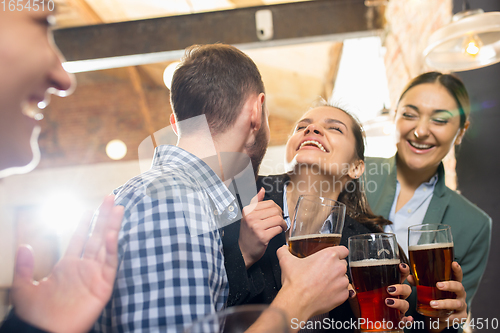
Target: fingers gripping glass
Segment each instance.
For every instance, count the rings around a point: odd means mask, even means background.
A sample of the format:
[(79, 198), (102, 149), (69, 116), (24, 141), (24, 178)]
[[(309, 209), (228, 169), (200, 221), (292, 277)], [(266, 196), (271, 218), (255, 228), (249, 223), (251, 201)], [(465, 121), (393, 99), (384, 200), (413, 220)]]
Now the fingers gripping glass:
[(346, 208), (344, 204), (340, 202), (322, 197), (308, 195), (304, 195), (299, 197), (296, 208), (290, 231), (290, 237), (288, 241), (290, 252), (296, 256), (302, 258), (310, 255), (327, 247), (339, 245), (345, 218)]
[(430, 305), (431, 300), (451, 299), (457, 297), (454, 293), (440, 290), (436, 287), (436, 283), (442, 281), (449, 281), (452, 277), (452, 263), (454, 259), (453, 242), (451, 230), (450, 226), (442, 224), (423, 224), (408, 227), (408, 237), (409, 253), (412, 275), (414, 276), (417, 287), (417, 312), (423, 315), (431, 317), (445, 317), (450, 315), (452, 311), (445, 309), (433, 309)]

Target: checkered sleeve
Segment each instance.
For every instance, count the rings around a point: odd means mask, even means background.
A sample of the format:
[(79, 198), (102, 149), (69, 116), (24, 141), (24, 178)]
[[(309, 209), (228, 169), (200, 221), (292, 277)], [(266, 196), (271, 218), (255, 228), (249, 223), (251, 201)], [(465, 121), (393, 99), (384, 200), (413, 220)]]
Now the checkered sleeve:
[(125, 215), (119, 242), (120, 264), (112, 297), (95, 327), (100, 332), (181, 332), (194, 321), (208, 314), (214, 313), (223, 307), (227, 294), (227, 284), (221, 240), (217, 230), (212, 227), (210, 199), (204, 190), (196, 186), (188, 176), (171, 175), (156, 177), (151, 181), (124, 187), (117, 196), (116, 203), (125, 206)]

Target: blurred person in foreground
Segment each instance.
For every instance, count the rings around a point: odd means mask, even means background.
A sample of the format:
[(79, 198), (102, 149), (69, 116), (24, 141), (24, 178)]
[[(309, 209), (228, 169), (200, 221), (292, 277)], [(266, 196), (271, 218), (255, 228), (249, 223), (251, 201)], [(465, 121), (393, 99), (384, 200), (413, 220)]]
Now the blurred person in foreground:
[[(49, 276), (41, 281), (32, 281), (34, 265), (33, 254), (28, 246), (21, 246), (17, 253), (11, 295), (13, 310), (0, 328), (0, 332), (87, 332), (110, 297), (117, 266), (117, 239), (124, 207), (114, 207), (113, 196), (107, 196), (101, 206), (92, 236), (87, 239), (91, 216), (81, 222), (63, 258), (58, 262)], [(43, 11), (41, 1), (38, 10), (11, 11), (7, 4), (5, 9), (0, 7), (0, 117), (0, 177), (29, 172), (37, 165), (40, 155), (37, 140), (41, 129), (33, 117), (38, 103), (44, 101), (48, 102), (49, 92), (61, 92), (70, 90), (74, 84), (73, 79), (62, 67), (60, 54), (53, 42), (50, 27), (51, 13), (46, 3)]]

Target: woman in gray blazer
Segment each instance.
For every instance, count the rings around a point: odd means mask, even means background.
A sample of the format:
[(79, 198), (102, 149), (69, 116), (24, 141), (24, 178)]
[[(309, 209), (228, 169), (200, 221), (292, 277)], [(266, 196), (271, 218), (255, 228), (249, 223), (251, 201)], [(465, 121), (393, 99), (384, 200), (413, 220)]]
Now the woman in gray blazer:
[[(467, 294), (466, 303), (457, 308), (451, 318), (461, 312), (466, 311), (476, 291), (486, 266), (491, 236), (491, 218), (476, 206), (456, 192), (446, 187), (442, 160), (455, 145), (459, 145), (469, 125), (470, 104), (467, 92), (462, 82), (456, 76), (435, 72), (429, 72), (416, 77), (405, 88), (398, 102), (395, 120), (397, 136), (397, 154), (390, 159), (376, 158), (368, 158), (366, 162), (366, 176), (365, 189), (369, 203), (375, 213), (383, 216), (394, 222), (384, 230), (394, 232), (401, 246), (407, 250), (407, 226), (424, 223), (443, 223), (451, 226), (454, 243), (455, 260), (460, 264), (463, 274), (463, 285)], [(457, 301), (448, 300), (447, 305)]]

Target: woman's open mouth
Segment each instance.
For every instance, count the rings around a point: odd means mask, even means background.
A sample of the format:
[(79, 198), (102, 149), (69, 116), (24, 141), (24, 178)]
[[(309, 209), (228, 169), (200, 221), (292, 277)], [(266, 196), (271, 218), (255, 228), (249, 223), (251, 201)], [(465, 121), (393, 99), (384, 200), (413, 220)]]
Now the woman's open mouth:
[(420, 151), (426, 151), (431, 149), (435, 147), (435, 145), (428, 144), (424, 143), (418, 143), (414, 141), (408, 140), (407, 139), (408, 144), (413, 148)]
[(313, 140), (307, 140), (303, 142), (302, 142), (297, 150), (299, 150), (305, 147), (310, 147), (317, 148), (325, 153), (328, 152), (320, 142)]

